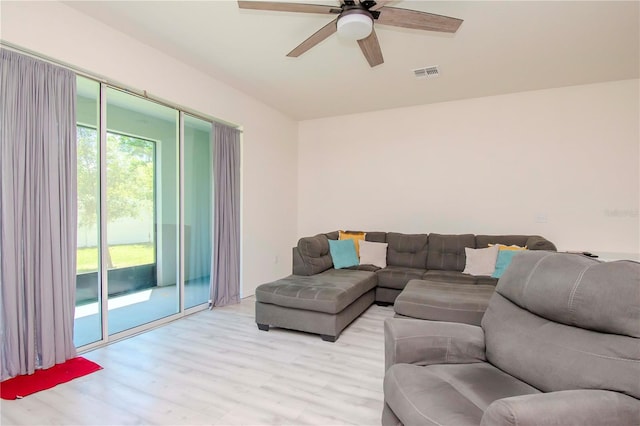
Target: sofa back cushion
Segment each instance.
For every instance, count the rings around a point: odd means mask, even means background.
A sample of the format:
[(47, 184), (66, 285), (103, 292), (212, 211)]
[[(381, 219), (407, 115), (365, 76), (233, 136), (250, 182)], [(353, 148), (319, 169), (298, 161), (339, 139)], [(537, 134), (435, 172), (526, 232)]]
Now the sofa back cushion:
[(332, 231), (332, 232), (321, 234), (318, 235), (323, 235), (332, 240), (338, 240), (339, 238), (339, 231)]
[(433, 233), (429, 235), (427, 269), (434, 270), (445, 270), (462, 272), (464, 270), (466, 261), (465, 251), (465, 247), (476, 248), (475, 237), (473, 234), (450, 235), (445, 235)]
[(534, 235), (531, 236), (527, 235), (476, 235), (476, 248), (484, 248), (488, 247), (488, 244), (494, 244), (515, 245), (528, 248), (530, 250), (544, 250), (555, 251), (556, 249), (555, 245), (548, 240), (540, 236)]
[[(365, 238), (363, 238), (367, 241), (384, 243), (388, 241), (386, 239), (387, 233), (385, 232), (375, 231), (371, 232), (365, 231), (358, 231), (348, 230), (345, 232), (350, 233), (354, 233), (364, 232), (365, 234)], [(325, 234), (328, 236), (331, 234)]]
[(485, 248), (489, 246), (489, 244), (502, 244), (508, 246), (512, 245), (516, 245), (521, 247), (525, 247), (529, 236), (523, 235), (476, 235), (476, 248)]
[(556, 322), (605, 333), (617, 334), (640, 338), (640, 263), (629, 261), (603, 262), (584, 256), (574, 254), (542, 252), (537, 251), (523, 256), (519, 253), (503, 276), (496, 290), (513, 303), (537, 315)]
[(541, 250), (556, 251), (557, 249), (555, 245), (550, 241), (540, 236), (534, 235), (527, 238), (526, 245), (529, 250)]
[(293, 251), (298, 253), (299, 259), (294, 259), (294, 274), (307, 276), (316, 274), (325, 271), (333, 266), (332, 258), (329, 251), (329, 245), (327, 235), (323, 234), (319, 234), (312, 237), (304, 237), (299, 240), (297, 246)]
[(425, 269), (427, 260), (428, 234), (406, 234), (389, 232), (386, 237), (388, 245), (387, 254), (387, 264), (393, 266), (397, 266), (421, 269)]
[(366, 232), (365, 240), (368, 241), (373, 242), (386, 243), (387, 241), (387, 233), (385, 232), (373, 231), (375, 232)]
[(502, 370), (545, 392), (574, 389), (606, 389), (622, 392), (640, 399), (640, 263), (628, 261), (603, 263), (578, 255), (533, 251), (525, 251), (515, 255), (512, 263), (500, 280), (481, 323), (485, 333), (487, 359)]

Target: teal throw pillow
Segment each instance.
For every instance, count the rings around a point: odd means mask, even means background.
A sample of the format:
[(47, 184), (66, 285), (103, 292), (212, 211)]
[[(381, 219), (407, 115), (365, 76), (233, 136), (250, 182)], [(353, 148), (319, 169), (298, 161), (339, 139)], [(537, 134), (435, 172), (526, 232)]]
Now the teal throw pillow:
[(507, 268), (511, 262), (514, 255), (520, 252), (515, 250), (499, 250), (494, 272), (491, 276), (495, 278), (500, 278)]
[(350, 239), (344, 240), (329, 240), (330, 253), (333, 261), (334, 267), (336, 269), (346, 268), (359, 265), (359, 260), (356, 252), (354, 240)]

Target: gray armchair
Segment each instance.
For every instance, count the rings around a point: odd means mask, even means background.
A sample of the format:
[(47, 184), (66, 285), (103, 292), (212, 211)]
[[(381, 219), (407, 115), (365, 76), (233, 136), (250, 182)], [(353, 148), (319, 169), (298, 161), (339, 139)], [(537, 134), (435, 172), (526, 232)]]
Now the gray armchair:
[(385, 364), (383, 425), (640, 425), (640, 263), (628, 261), (603, 263), (579, 255), (531, 251), (518, 254), (499, 282), (480, 327), (464, 324), (406, 319), (386, 319), (385, 324)]

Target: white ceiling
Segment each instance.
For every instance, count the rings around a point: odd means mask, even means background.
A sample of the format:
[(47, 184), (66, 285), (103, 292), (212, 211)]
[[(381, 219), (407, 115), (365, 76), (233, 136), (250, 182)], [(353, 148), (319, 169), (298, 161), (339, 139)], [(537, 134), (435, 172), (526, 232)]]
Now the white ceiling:
[[(392, 6), (460, 18), (465, 21), (455, 35), (377, 25), (376, 29), (385, 60), (385, 64), (370, 68), (355, 42), (347, 42), (334, 35), (298, 58), (289, 58), (284, 55), (331, 20), (333, 16), (283, 12), (240, 10), (235, 1), (71, 1), (66, 4), (257, 98), (290, 116), (299, 120), (532, 90), (640, 77), (640, 1), (396, 1)], [(438, 64), (441, 74), (437, 79), (415, 79), (412, 69)], [(291, 0), (299, 3), (338, 4), (337, 0), (313, 1)]]

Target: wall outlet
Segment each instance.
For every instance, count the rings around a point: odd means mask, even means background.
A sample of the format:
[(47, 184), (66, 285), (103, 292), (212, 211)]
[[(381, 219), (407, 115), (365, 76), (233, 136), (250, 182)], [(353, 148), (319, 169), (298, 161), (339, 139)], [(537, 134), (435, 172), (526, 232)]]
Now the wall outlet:
[(541, 213), (537, 213), (535, 219), (536, 223), (546, 223), (548, 222), (548, 218), (547, 213), (543, 212)]

